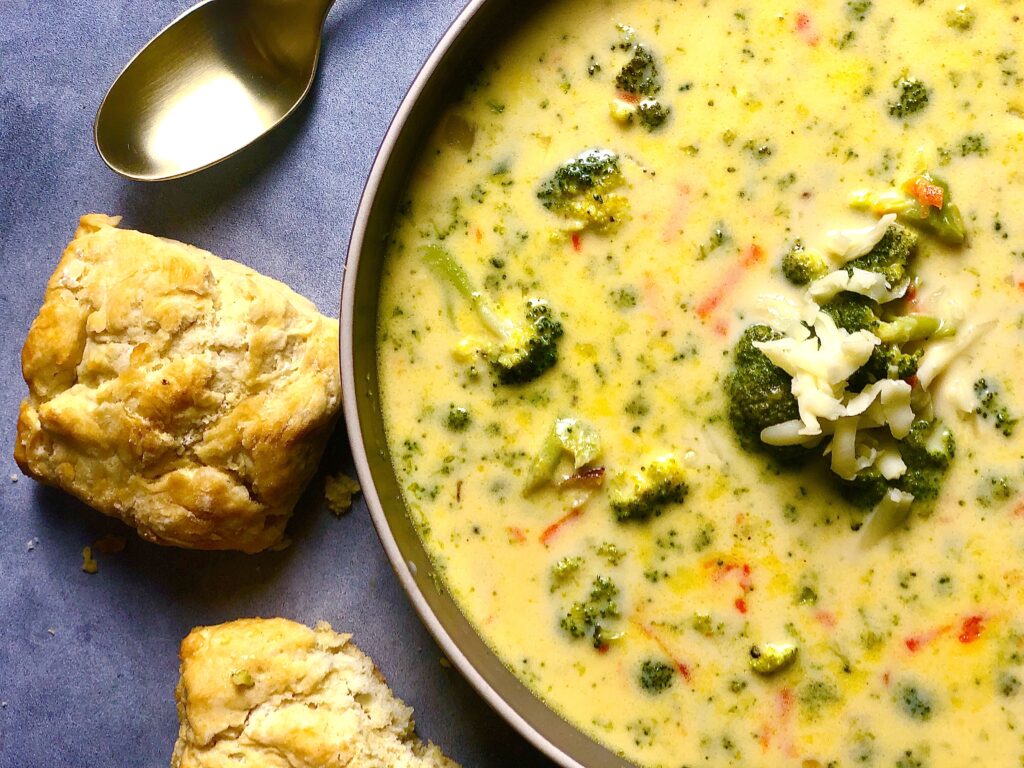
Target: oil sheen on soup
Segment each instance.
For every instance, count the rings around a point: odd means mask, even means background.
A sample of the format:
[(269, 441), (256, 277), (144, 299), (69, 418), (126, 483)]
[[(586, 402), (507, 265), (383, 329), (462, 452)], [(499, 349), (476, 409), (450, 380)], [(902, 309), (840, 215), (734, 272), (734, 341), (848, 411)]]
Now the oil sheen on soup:
[(1024, 437), (1020, 383), (1024, 350), (1024, 108), (1021, 3), (924, 0), (804, 2), (567, 2), (550, 3), (515, 31), (438, 121), (410, 183), (389, 243), (379, 316), (379, 370), (390, 451), (406, 504), (445, 585), (494, 651), (547, 704), (606, 747), (643, 766), (1018, 766), (1024, 764)]

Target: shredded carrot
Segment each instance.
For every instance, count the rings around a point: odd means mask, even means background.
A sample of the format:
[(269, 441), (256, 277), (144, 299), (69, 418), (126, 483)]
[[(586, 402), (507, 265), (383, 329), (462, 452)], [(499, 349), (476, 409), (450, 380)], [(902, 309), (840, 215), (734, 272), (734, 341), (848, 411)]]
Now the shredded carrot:
[(911, 653), (915, 653), (922, 648), (952, 629), (951, 625), (946, 625), (938, 628), (911, 636), (905, 639), (904, 644)]
[(750, 245), (738, 263), (728, 270), (719, 285), (696, 306), (696, 314), (703, 320), (707, 320), (741, 279), (747, 271), (763, 260), (765, 256), (764, 251), (757, 243)]
[(619, 100), (630, 104), (637, 105), (640, 101), (640, 96), (637, 94), (619, 90), (616, 95)]
[(828, 611), (820, 610), (814, 613), (814, 618), (823, 626), (829, 629), (834, 629), (837, 623), (835, 615)]
[(688, 682), (692, 680), (692, 674), (688, 665), (676, 658), (661, 637), (656, 634), (652, 628), (645, 624), (635, 620), (632, 622), (637, 625), (645, 635), (654, 641), (668, 658), (670, 658), (682, 677)]
[(691, 187), (685, 183), (679, 183), (676, 188), (678, 193), (675, 198), (675, 203), (667, 220), (662, 236), (663, 242), (670, 243), (682, 230), (690, 205)]
[(904, 191), (911, 195), (925, 207), (932, 207), (941, 210), (944, 204), (944, 190), (922, 174), (911, 179), (904, 184)]
[(810, 16), (804, 12), (797, 12), (796, 17), (795, 28), (808, 45), (815, 46), (820, 42), (820, 35), (813, 30)]
[(968, 644), (973, 642), (979, 638), (984, 628), (984, 620), (982, 616), (978, 615), (974, 615), (965, 619), (961, 626), (961, 631), (958, 638), (961, 643)]
[(540, 537), (540, 542), (546, 546), (549, 544), (550, 540), (554, 538), (564, 525), (577, 518), (582, 514), (583, 510), (582, 506), (577, 506), (572, 509), (566, 514), (558, 520), (545, 528)]
[(508, 526), (507, 530), (509, 537), (510, 543), (524, 543), (527, 539), (526, 535), (523, 529), (517, 526)]
[(582, 237), (580, 232), (573, 232), (571, 235), (571, 242), (573, 250), (577, 253), (581, 251), (582, 247)]

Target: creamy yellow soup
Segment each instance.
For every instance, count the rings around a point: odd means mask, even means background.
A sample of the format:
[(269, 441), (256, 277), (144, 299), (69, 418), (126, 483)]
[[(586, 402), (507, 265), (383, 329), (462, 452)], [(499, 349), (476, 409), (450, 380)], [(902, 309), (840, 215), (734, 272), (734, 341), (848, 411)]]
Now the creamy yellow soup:
[[(1024, 766), (1024, 425), (1016, 430), (1024, 343), (1024, 106), (1021, 2), (772, 2), (552, 2), (514, 34), (445, 115), (423, 153), (389, 243), (379, 322), (379, 363), (391, 454), (409, 511), (448, 589), (494, 651), (537, 695), (579, 728), (629, 760), (643, 766)], [(958, 448), (936, 498), (869, 542), (864, 534), (873, 513), (843, 500), (819, 444), (803, 469), (781, 469), (763, 452), (742, 449), (730, 424), (726, 388), (736, 342), (748, 324), (765, 321), (765, 295), (795, 300), (805, 291), (784, 279), (779, 261), (795, 242), (820, 243), (829, 229), (872, 226), (878, 215), (849, 206), (857, 189), (892, 190), (924, 168), (943, 178), (962, 215), (967, 242), (953, 246), (921, 229), (906, 302), (947, 319), (962, 339), (975, 334), (930, 386), (928, 406), (954, 432)], [(563, 330), (555, 365), (527, 384), (502, 384), (476, 351), (490, 336), (476, 306), (426, 264), (432, 246), (462, 263), (472, 289), (501, 316), (521, 317), (526, 299), (545, 300)], [(588, 225), (545, 207), (538, 193), (562, 162), (595, 147), (617, 153), (623, 178), (613, 219)], [(688, 489), (645, 519), (618, 521), (610, 500), (611, 478), (669, 455), (678, 463)], [(567, 450), (551, 478), (524, 494), (536, 458), (558, 419), (579, 419), (600, 435), (600, 452), (577, 471)], [(658, 67), (657, 104), (668, 116), (650, 131), (617, 76), (641, 44)], [(568, 632), (573, 608), (589, 601), (596, 585), (615, 585), (596, 609), (603, 634)], [(757, 659), (778, 652), (778, 668), (758, 668)]]

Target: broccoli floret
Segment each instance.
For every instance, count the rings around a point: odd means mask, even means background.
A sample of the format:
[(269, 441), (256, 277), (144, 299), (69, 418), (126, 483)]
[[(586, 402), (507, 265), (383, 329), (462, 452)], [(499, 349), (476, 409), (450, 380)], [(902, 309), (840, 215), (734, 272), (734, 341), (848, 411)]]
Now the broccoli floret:
[(626, 198), (612, 191), (625, 184), (617, 153), (604, 149), (589, 149), (563, 163), (548, 180), (539, 187), (536, 195), (544, 207), (567, 220), (566, 230), (577, 231), (589, 228), (601, 232), (608, 231), (621, 222), (628, 212)]
[(882, 274), (889, 286), (898, 286), (908, 278), (908, 264), (917, 244), (917, 236), (903, 227), (894, 224), (886, 232), (875, 246), (866, 254), (849, 262), (846, 268), (851, 272), (855, 268)]
[(799, 418), (798, 404), (791, 392), (792, 379), (787, 373), (773, 364), (753, 343), (780, 339), (782, 335), (765, 325), (754, 325), (747, 328), (735, 346), (733, 367), (725, 383), (730, 423), (742, 447), (749, 451), (760, 451), (769, 453), (786, 464), (806, 458), (807, 451), (799, 446), (775, 447), (764, 444), (759, 437), (764, 428)]
[(840, 494), (848, 503), (860, 509), (871, 509), (881, 502), (890, 488), (889, 483), (876, 468), (871, 468), (860, 472), (851, 480), (845, 480), (834, 474), (834, 480), (838, 485)]
[(910, 433), (899, 444), (900, 451), (908, 471), (902, 476), (893, 482), (894, 487), (913, 495), (915, 502), (928, 501), (936, 498), (956, 451), (955, 437), (949, 428), (937, 420), (918, 419), (913, 423)]
[(639, 96), (654, 97), (661, 89), (660, 75), (654, 57), (644, 45), (636, 45), (631, 58), (614, 79), (616, 87), (623, 92)]
[(674, 681), (675, 669), (671, 664), (651, 659), (647, 659), (641, 663), (638, 681), (642, 689), (652, 694), (658, 694), (668, 689)]
[(650, 461), (637, 470), (620, 473), (612, 480), (609, 491), (610, 502), (617, 521), (641, 521), (660, 514), (664, 507), (674, 503), (683, 503), (690, 489), (683, 478), (683, 470), (673, 455), (667, 455)]
[(985, 420), (991, 420), (995, 428), (1007, 437), (1012, 436), (1019, 419), (1011, 416), (1009, 410), (1003, 401), (998, 386), (985, 378), (980, 378), (974, 384), (974, 390), (979, 403), (974, 412)]
[(892, 84), (899, 92), (896, 98), (889, 103), (889, 115), (898, 118), (905, 118), (920, 111), (926, 107), (929, 101), (929, 92), (925, 85), (918, 79), (911, 77), (901, 77)]
[(656, 62), (648, 49), (642, 45), (635, 45), (631, 59), (616, 76), (615, 83), (620, 92), (631, 98), (613, 103), (613, 116), (622, 122), (631, 122), (634, 115), (647, 130), (652, 131), (661, 126), (668, 117), (671, 109), (655, 98), (661, 89), (661, 81)]
[(509, 385), (522, 384), (534, 380), (554, 366), (558, 359), (558, 343), (564, 331), (561, 323), (552, 317), (550, 308), (545, 302), (535, 299), (527, 299), (524, 319), (517, 322), (500, 316), (485, 296), (474, 289), (468, 275), (463, 268), (447, 250), (436, 244), (423, 248), (423, 259), (433, 272), (450, 285), (472, 305), (481, 321), (496, 340), (479, 351), (490, 364), (500, 383)]
[(942, 422), (919, 419), (914, 422), (908, 435), (896, 444), (907, 469), (902, 476), (893, 480), (886, 480), (875, 467), (862, 471), (852, 480), (847, 481), (836, 478), (842, 496), (850, 503), (858, 508), (869, 509), (879, 504), (891, 488), (913, 495), (914, 503), (927, 502), (936, 498), (956, 451), (955, 440), (951, 431)]
[(873, 332), (880, 322), (876, 311), (879, 307), (878, 303), (867, 297), (850, 292), (842, 292), (821, 305), (821, 310), (835, 321), (836, 326), (850, 333), (854, 333), (861, 330), (867, 330)]
[(822, 311), (829, 315), (838, 327), (851, 333), (861, 330), (866, 330), (877, 336), (885, 344), (902, 344), (950, 334), (951, 328), (941, 320), (932, 316), (913, 314), (900, 316), (888, 321), (881, 319), (881, 305), (872, 299), (852, 292), (842, 292), (820, 306)]
[(661, 126), (667, 119), (671, 110), (656, 99), (644, 99), (637, 106), (636, 111), (637, 119), (643, 126), (649, 130), (653, 130)]
[(961, 212), (953, 202), (948, 184), (940, 178), (927, 172), (923, 172), (905, 181), (901, 188), (880, 192), (865, 191), (856, 193), (850, 203), (856, 208), (868, 209), (879, 215), (895, 213), (900, 221), (930, 233), (946, 243), (957, 245), (965, 241), (966, 231)]
[(874, 348), (868, 361), (849, 378), (848, 385), (852, 391), (857, 391), (881, 379), (905, 380), (915, 375), (923, 355), (923, 350), (916, 350), (912, 352), (903, 352), (897, 344), (881, 344)]
[(799, 243), (795, 243), (783, 257), (781, 265), (784, 276), (792, 283), (799, 286), (805, 285), (823, 276), (829, 272), (829, 267), (822, 255), (815, 251), (806, 249)]
[(590, 592), (584, 600), (574, 602), (560, 620), (560, 627), (573, 639), (579, 639), (590, 635), (595, 648), (601, 648), (617, 638), (617, 634), (609, 631), (608, 624), (621, 616), (617, 601), (618, 589), (612, 580), (603, 576), (598, 576), (594, 579)]
[(568, 556), (560, 559), (551, 567), (551, 591), (553, 592), (575, 579), (584, 562), (582, 557), (578, 556)]
[(471, 421), (471, 417), (468, 408), (458, 406), (451, 404), (444, 420), (446, 428), (454, 432), (460, 432), (465, 430), (469, 425)]
[(500, 344), (491, 350), (487, 357), (500, 383), (511, 385), (530, 382), (555, 366), (558, 360), (558, 343), (564, 331), (560, 322), (551, 317), (550, 307), (543, 301), (532, 299), (526, 302), (526, 325), (505, 323), (499, 330), (502, 337)]
[(896, 317), (891, 322), (880, 319), (881, 306), (870, 298), (849, 292), (842, 292), (823, 304), (820, 309), (832, 318), (838, 327), (852, 333), (862, 330), (868, 331), (879, 337), (882, 343), (875, 347), (867, 363), (849, 378), (849, 389), (856, 391), (880, 379), (906, 379), (916, 373), (923, 352), (919, 349), (908, 353), (900, 347), (906, 343), (949, 334), (953, 329), (936, 317), (915, 314)]
[(894, 697), (901, 705), (904, 712), (910, 717), (917, 720), (926, 721), (931, 718), (934, 706), (933, 698), (929, 693), (909, 684), (903, 684), (896, 689)]

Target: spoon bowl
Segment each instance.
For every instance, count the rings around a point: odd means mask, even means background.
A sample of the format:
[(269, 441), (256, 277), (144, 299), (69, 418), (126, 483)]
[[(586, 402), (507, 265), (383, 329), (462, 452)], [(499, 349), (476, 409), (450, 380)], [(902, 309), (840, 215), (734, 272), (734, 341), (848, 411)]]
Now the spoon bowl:
[(150, 181), (177, 178), (199, 171), (233, 155), (279, 124), (295, 110), (311, 88), (319, 58), (322, 24), (334, 0), (203, 0), (164, 28), (131, 60), (112, 85), (101, 104), (95, 120), (95, 143), (102, 158), (113, 171), (132, 179)]

